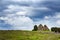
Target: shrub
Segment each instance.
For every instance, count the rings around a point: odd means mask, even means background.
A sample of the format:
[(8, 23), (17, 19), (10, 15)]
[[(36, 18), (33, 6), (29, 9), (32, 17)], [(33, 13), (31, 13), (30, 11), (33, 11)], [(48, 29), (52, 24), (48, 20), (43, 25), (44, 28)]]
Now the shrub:
[(54, 27), (53, 28), (52, 26), (51, 31), (55, 32), (59, 32), (60, 34), (60, 28)]
[(37, 25), (35, 25), (33, 30), (31, 31), (37, 31), (38, 29)]

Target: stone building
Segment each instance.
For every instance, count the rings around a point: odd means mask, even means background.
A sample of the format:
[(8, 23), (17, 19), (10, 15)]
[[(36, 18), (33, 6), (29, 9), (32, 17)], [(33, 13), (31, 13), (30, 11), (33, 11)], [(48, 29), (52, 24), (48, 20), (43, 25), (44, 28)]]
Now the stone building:
[(48, 25), (44, 25), (43, 31), (44, 30), (48, 30), (50, 29), (46, 26)]
[(38, 27), (38, 31), (42, 31), (49, 30), (49, 29), (45, 24), (44, 27), (41, 23)]
[(41, 23), (38, 27), (38, 30), (43, 30), (43, 25)]

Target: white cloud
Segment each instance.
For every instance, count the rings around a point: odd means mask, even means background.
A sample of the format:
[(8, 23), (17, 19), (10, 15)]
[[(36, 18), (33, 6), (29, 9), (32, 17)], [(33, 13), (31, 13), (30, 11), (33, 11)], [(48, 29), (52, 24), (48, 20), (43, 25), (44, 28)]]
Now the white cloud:
[(7, 7), (9, 8), (3, 11), (11, 14), (23, 15), (25, 15), (30, 14), (28, 12), (30, 11), (30, 7), (21, 6), (17, 5), (10, 5)]
[(43, 19), (40, 19), (34, 23), (38, 25), (40, 24), (45, 25), (47, 25), (49, 29), (52, 27), (54, 27), (53, 22), (50, 20)]
[[(5, 17), (1, 17), (0, 19), (4, 20), (6, 23), (12, 25), (12, 29), (13, 29), (16, 30), (14, 29), (21, 30), (32, 30), (33, 26), (33, 24), (34, 24), (32, 19), (31, 18), (24, 16), (27, 15), (27, 13), (29, 10), (28, 11), (29, 7), (23, 7), (15, 5), (10, 5), (9, 4), (8, 9), (4, 10), (4, 12), (8, 12), (8, 14), (4, 14), (7, 16)], [(21, 16), (22, 14), (23, 16)]]
[[(15, 5), (10, 5), (9, 4), (8, 9), (4, 10), (4, 12), (8, 12), (8, 14), (4, 14), (7, 16), (5, 17), (1, 17), (1, 19), (2, 19), (7, 23), (11, 25), (12, 25), (13, 30), (14, 29), (18, 29), (17, 30), (19, 29), (20, 30), (24, 29), (22, 30), (32, 30), (34, 24), (32, 19), (28, 17), (25, 16), (29, 13), (26, 12), (29, 12), (30, 7), (23, 7)], [(24, 16), (21, 16), (22, 15)]]
[[(50, 10), (49, 8), (45, 7), (42, 5), (43, 7), (36, 7), (39, 6), (38, 2), (39, 3), (43, 1), (46, 1), (46, 0), (3, 0), (4, 2), (3, 3), (8, 4), (8, 6), (7, 7), (8, 9), (4, 10), (4, 13), (6, 15), (6, 17), (0, 17), (0, 19), (5, 20), (6, 23), (11, 24), (13, 26), (12, 28), (14, 28), (14, 29), (32, 29), (32, 28), (34, 24), (40, 24), (41, 23), (41, 24), (45, 24), (48, 25), (49, 27), (56, 26), (60, 25), (59, 21), (60, 22), (60, 13), (56, 13), (54, 16), (45, 16), (44, 19), (41, 20), (40, 19), (37, 19), (39, 21), (33, 22), (33, 20), (30, 18), (28, 16), (35, 16), (35, 13), (33, 12), (34, 10), (40, 10), (40, 11), (42, 10), (42, 11), (47, 11)], [(24, 3), (28, 4), (29, 6), (25, 6), (25, 4)], [(24, 6), (22, 6), (20, 4), (23, 4)], [(29, 15), (26, 17), (26, 15)], [(11, 2), (11, 4), (9, 4)], [(8, 14), (6, 14), (7, 12)], [(21, 15), (23, 15), (22, 17)], [(7, 3), (7, 2), (9, 2)], [(47, 0), (48, 1), (48, 0)], [(15, 4), (16, 3), (16, 4)], [(13, 5), (14, 4), (14, 5)], [(18, 4), (18, 5), (17, 4)], [(59, 20), (58, 19), (59, 19)]]
[(60, 19), (60, 12), (55, 13), (53, 16), (46, 16), (43, 18), (48, 19)]
[(60, 12), (57, 12), (54, 17), (55, 18), (60, 18)]
[(19, 17), (16, 16), (11, 18), (7, 17), (1, 17), (0, 20), (3, 20), (8, 24), (12, 25), (12, 29), (15, 30), (32, 30), (33, 28), (33, 26), (34, 24), (32, 19), (28, 17), (23, 16), (19, 16)]
[(49, 19), (50, 17), (49, 16), (45, 16), (44, 19)]
[[(29, 16), (34, 15), (34, 14), (30, 13), (34, 11), (32, 10), (50, 10), (48, 8), (44, 7), (36, 7), (36, 8), (32, 6), (27, 7), (25, 6), (13, 5), (8, 5), (7, 7), (9, 8), (3, 11), (6, 12), (7, 12), (9, 13), (5, 15), (7, 16), (2, 19), (5, 19), (5, 22), (13, 26), (11, 27), (14, 29), (18, 29), (23, 30), (21, 29), (26, 30), (32, 30), (35, 23), (32, 19), (28, 17)], [(28, 16), (26, 17), (27, 14)], [(39, 22), (41, 22), (40, 20)], [(6, 20), (6, 18), (7, 18), (7, 19)]]
[(60, 25), (60, 20), (58, 20), (57, 19), (56, 24)]
[(8, 5), (7, 8), (9, 8), (3, 11), (5, 12), (9, 12), (20, 11), (21, 7), (20, 9), (20, 6), (14, 5)]
[(33, 23), (32, 19), (31, 19), (28, 17), (22, 16), (24, 17), (16, 17), (10, 22), (11, 21), (7, 21), (11, 23), (12, 21), (12, 26), (13, 24), (15, 29), (19, 29), (23, 28), (24, 31), (24, 28), (29, 28), (31, 30), (33, 27)]
[(0, 17), (0, 20), (8, 20), (8, 17)]
[(17, 12), (16, 15), (26, 15), (27, 12), (25, 11), (20, 11), (22, 12)]
[(35, 10), (46, 10), (44, 11), (49, 10), (51, 10), (49, 8), (45, 7), (36, 7), (36, 8), (32, 6), (27, 7), (25, 6), (13, 5), (8, 5), (7, 8), (9, 9), (4, 10), (4, 14), (6, 12), (12, 14), (13, 13), (14, 14), (21, 15), (25, 15), (26, 17), (26, 15), (30, 16), (34, 16), (36, 14), (32, 12)]
[(45, 7), (40, 7), (37, 9), (44, 10), (51, 10), (49, 8)]
[(42, 19), (37, 19), (39, 20), (34, 23), (38, 25), (40, 24), (44, 24), (42, 25), (46, 24), (49, 28), (54, 27), (60, 27), (60, 13), (55, 13), (55, 15), (51, 16), (46, 16)]
[(28, 2), (34, 2), (45, 1), (43, 0), (6, 0), (8, 1), (19, 2), (23, 2), (21, 1), (25, 2), (23, 1)]

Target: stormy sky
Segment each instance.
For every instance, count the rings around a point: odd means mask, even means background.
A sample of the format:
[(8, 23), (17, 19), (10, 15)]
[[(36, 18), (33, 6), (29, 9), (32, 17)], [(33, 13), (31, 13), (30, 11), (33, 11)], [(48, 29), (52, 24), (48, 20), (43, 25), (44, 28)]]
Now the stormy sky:
[(0, 30), (32, 30), (34, 25), (37, 24), (35, 25), (43, 24), (44, 26), (44, 24), (48, 26), (49, 28), (53, 27), (57, 27), (55, 26), (60, 27), (60, 0), (0, 0)]

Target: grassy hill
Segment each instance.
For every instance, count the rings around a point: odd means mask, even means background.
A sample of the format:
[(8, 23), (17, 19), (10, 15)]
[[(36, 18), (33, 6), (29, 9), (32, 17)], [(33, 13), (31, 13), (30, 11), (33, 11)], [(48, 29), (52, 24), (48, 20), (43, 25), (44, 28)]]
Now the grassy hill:
[(4, 31), (0, 30), (0, 40), (60, 40), (60, 34), (55, 33), (51, 32), (47, 32), (39, 31), (41, 32), (37, 31), (21, 31), (17, 30), (13, 31), (13, 30), (8, 31), (6, 30)]

